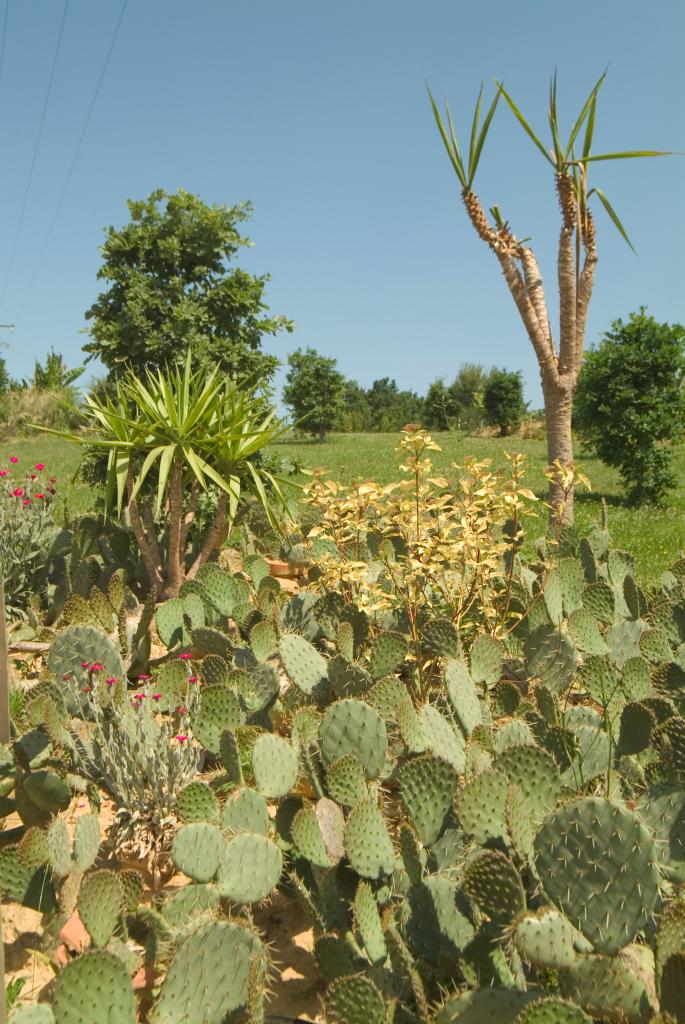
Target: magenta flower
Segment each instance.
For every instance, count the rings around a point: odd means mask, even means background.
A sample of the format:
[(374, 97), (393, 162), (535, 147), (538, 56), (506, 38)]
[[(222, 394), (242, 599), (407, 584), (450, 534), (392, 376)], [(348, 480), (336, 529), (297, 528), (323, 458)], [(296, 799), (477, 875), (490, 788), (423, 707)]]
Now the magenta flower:
[(180, 734), (176, 735), (175, 739), (181, 743), (182, 743), (188, 739), (188, 736), (185, 734)]
[(18, 462), (18, 458), (19, 457), (13, 456), (9, 458), (9, 462), (13, 464), (15, 464)]
[(42, 499), (45, 497), (44, 493), (40, 492), (38, 492), (34, 494), (34, 498), (38, 499)]
[(139, 694), (135, 694), (133, 699), (139, 702), (142, 702), (145, 698), (145, 694), (141, 693), (137, 693)]
[(191, 660), (192, 656), (190, 653), (180, 653), (178, 656), (180, 660)]
[(18, 487), (13, 490), (13, 496), (17, 497), (21, 497), (25, 494), (23, 489)]
[(111, 686), (115, 684), (117, 679), (113, 678), (109, 678), (105, 680), (105, 684), (109, 686)]
[(39, 471), (43, 471), (45, 467), (43, 463), (38, 463), (36, 464), (35, 465), (35, 469)]
[(29, 475), (31, 480), (35, 480), (37, 479), (37, 475), (33, 473)]
[(197, 683), (198, 681), (198, 677), (196, 676), (192, 676), (188, 678), (188, 682), (191, 683)]
[(184, 706), (180, 706), (175, 709), (177, 713), (182, 715), (187, 714), (188, 709)]
[(85, 693), (89, 693), (91, 692), (91, 688), (86, 686), (86, 687), (83, 688), (83, 692)]
[(156, 693), (152, 694), (152, 699), (156, 701), (158, 701), (161, 699), (162, 695), (161, 693)]
[(139, 681), (147, 681), (151, 679), (151, 675), (147, 674), (140, 674), (138, 678)]
[(90, 665), (90, 663), (86, 662), (82, 662), (81, 664), (81, 668), (85, 669), (89, 669)]
[(99, 663), (92, 663), (90, 667), (92, 671), (96, 672), (98, 671), (102, 671), (104, 667), (103, 664)]
[(26, 498), (24, 498), (22, 502), (23, 507), (24, 506), (27, 506), (31, 504), (30, 499)]
[(6, 470), (0, 470), (0, 477), (5, 477), (8, 475), (8, 471)]

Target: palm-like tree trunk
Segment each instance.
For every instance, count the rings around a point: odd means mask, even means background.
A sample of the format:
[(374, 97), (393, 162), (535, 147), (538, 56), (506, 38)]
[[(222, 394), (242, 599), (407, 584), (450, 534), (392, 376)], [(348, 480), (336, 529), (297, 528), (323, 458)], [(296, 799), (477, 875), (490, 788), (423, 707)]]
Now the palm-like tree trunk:
[(558, 347), (553, 338), (542, 279), (533, 250), (517, 240), (506, 224), (494, 225), (490, 223), (476, 195), (467, 187), (462, 194), (464, 205), (475, 230), (495, 253), (538, 360), (545, 406), (548, 463), (550, 468), (549, 502), (554, 514), (567, 523), (573, 520), (573, 487), (563, 481), (564, 471), (573, 470), (573, 442), (571, 426), (574, 392), (582, 362), (585, 328), (597, 259), (593, 221), (587, 208), (580, 213), (572, 178), (566, 173), (557, 174), (557, 187), (562, 217), (557, 264), (560, 318)]

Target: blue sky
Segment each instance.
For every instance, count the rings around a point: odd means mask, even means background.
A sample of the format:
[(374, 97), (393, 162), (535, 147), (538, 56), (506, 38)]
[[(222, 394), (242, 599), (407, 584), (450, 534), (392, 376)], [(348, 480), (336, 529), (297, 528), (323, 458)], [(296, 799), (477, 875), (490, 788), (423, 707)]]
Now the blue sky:
[[(265, 342), (282, 359), (297, 346), (310, 345), (337, 358), (344, 373), (366, 384), (383, 375), (421, 391), (437, 376), (451, 378), (462, 361), (522, 368), (532, 405), (541, 404), (536, 363), (494, 258), (473, 233), (460, 206), (457, 185), (432, 122), (423, 83), (448, 100), (463, 133), (480, 83), (501, 77), (526, 114), (543, 131), (549, 76), (557, 67), (562, 122), (568, 125), (604, 66), (611, 65), (598, 108), (596, 139), (600, 150), (643, 148), (683, 150), (685, 6), (678, 0), (601, 0), (574, 5), (548, 0), (457, 2), (394, 0), (229, 0), (129, 0), (53, 231), (47, 239), (124, 0), (70, 0), (21, 229), (17, 234), (64, 8), (64, 0), (9, 0), (0, 84), (1, 180), (0, 321), (16, 323), (5, 355), (11, 373), (21, 377), (52, 345), (78, 365), (85, 311), (98, 293), (99, 252), (104, 226), (126, 222), (126, 197), (141, 198), (157, 187), (191, 190), (208, 202), (253, 201), (256, 213), (245, 229), (256, 244), (241, 259), (249, 271), (273, 275), (266, 297), (271, 309), (295, 320), (297, 331)], [(600, 164), (594, 182), (604, 188), (627, 226), (639, 255), (626, 247), (601, 211), (597, 213), (600, 257), (587, 341), (643, 303), (659, 320), (685, 320), (681, 237), (685, 200), (682, 158)], [(519, 236), (530, 235), (552, 294), (557, 218), (551, 171), (502, 104), (497, 113), (475, 186), (487, 206), (497, 202)]]

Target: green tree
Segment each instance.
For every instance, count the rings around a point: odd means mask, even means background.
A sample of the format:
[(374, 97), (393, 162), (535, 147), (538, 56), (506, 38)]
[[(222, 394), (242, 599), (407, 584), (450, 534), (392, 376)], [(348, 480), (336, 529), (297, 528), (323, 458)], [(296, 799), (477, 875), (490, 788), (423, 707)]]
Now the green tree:
[(343, 400), (344, 407), (341, 420), (340, 429), (350, 432), (362, 432), (368, 430), (370, 425), (370, 409), (367, 394), (363, 387), (356, 381), (346, 379)]
[(422, 422), (429, 430), (438, 431), (448, 431), (454, 429), (459, 419), (460, 408), (451, 389), (447, 387), (443, 379), (438, 379), (430, 384), (424, 400)]
[(284, 403), (291, 408), (295, 417), (307, 432), (321, 440), (338, 425), (343, 412), (346, 387), (345, 378), (337, 369), (337, 359), (322, 355), (312, 348), (297, 350), (287, 357), (289, 368), (283, 393)]
[(238, 225), (250, 217), (253, 208), (248, 202), (233, 206), (205, 204), (201, 199), (181, 189), (173, 195), (158, 189), (143, 201), (127, 201), (131, 220), (122, 229), (108, 228), (98, 277), (109, 285), (86, 313), (91, 341), (83, 347), (91, 358), (100, 358), (113, 378), (129, 367), (139, 374), (149, 369), (181, 364), (191, 347), (198, 365), (219, 369), (234, 380), (269, 381), (279, 363), (276, 357), (261, 352), (262, 337), (293, 328), (284, 316), (265, 317), (264, 289), (269, 275), (253, 276), (233, 264), (240, 249), (251, 242), (239, 234)]
[(523, 397), (523, 385), (521, 372), (494, 368), (490, 373), (483, 391), (483, 404), (487, 421), (492, 426), (498, 427), (500, 436), (506, 436), (515, 432), (519, 428), (526, 406)]
[(395, 380), (388, 377), (375, 380), (367, 391), (367, 398), (370, 410), (370, 418), (369, 429), (380, 432), (396, 432), (409, 422), (418, 422), (422, 419), (423, 407), (423, 399), (410, 390), (400, 390)]
[(603, 337), (599, 345), (587, 353), (579, 377), (576, 393), (574, 425), (584, 440), (593, 447), (604, 462), (619, 469), (629, 500), (634, 503), (659, 502), (677, 482), (672, 468), (674, 443), (683, 437), (685, 430), (685, 327), (659, 323), (641, 307), (638, 313), (631, 313), (627, 322), (617, 319)]

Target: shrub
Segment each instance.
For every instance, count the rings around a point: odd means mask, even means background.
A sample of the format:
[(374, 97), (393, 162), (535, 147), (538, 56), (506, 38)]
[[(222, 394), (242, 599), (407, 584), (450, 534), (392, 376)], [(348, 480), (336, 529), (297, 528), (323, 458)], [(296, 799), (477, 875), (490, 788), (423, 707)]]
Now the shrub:
[(659, 324), (642, 306), (639, 312), (630, 314), (627, 323), (617, 318), (596, 348), (587, 353), (580, 373), (576, 395), (574, 424), (585, 441), (594, 448), (603, 461), (619, 470), (630, 502), (637, 504), (661, 501), (677, 482), (672, 469), (673, 445), (685, 432), (685, 329), (680, 325)]
[(26, 610), (34, 597), (38, 595), (45, 583), (43, 572), (46, 568), (52, 539), (55, 533), (53, 509), (57, 483), (41, 462), (28, 470), (23, 470), (16, 456), (10, 456), (0, 470), (0, 578), (4, 579), (7, 611), (10, 615), (20, 614)]
[(3, 399), (0, 415), (0, 425), (5, 436), (12, 437), (26, 432), (33, 423), (58, 430), (72, 430), (79, 424), (81, 416), (78, 397), (72, 388), (65, 388), (54, 391), (41, 390), (32, 386), (11, 388)]
[(514, 372), (495, 368), (491, 372), (485, 384), (483, 395), (483, 403), (487, 421), (490, 425), (498, 428), (500, 436), (506, 436), (518, 430), (526, 407), (524, 402), (522, 376), (520, 371)]

